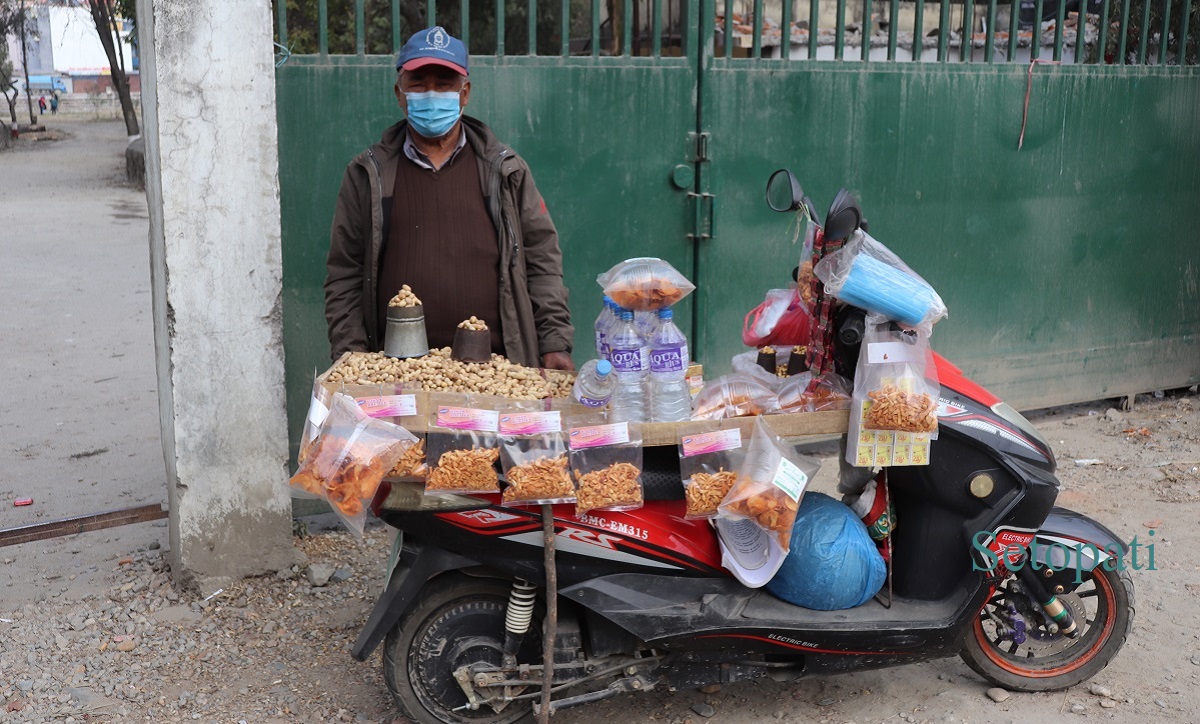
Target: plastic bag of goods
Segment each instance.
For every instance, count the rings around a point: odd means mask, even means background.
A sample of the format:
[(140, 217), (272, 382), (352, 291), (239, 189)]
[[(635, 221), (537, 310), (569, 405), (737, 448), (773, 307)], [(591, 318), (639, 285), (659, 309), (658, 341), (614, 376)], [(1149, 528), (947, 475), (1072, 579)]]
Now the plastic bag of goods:
[(794, 522), (800, 503), (809, 482), (821, 466), (816, 459), (797, 453), (792, 445), (771, 431), (760, 417), (755, 422), (754, 431), (740, 467), (738, 478), (720, 506), (718, 511), (722, 517), (750, 519), (763, 529), (783, 552), (788, 551)]
[(863, 428), (869, 430), (935, 434), (937, 430), (937, 398), (940, 390), (927, 334), (917, 330), (903, 330), (869, 315), (856, 369), (853, 396), (855, 410), (861, 403)]
[(502, 502), (507, 505), (526, 504), (549, 504), (575, 501), (575, 488), (570, 474), (566, 440), (559, 411), (544, 411), (541, 402), (513, 402), (502, 407), (499, 418), (499, 431), (501, 443), (501, 462), (507, 484), (502, 494)]
[(946, 306), (933, 288), (881, 243), (859, 229), (843, 248), (827, 255), (816, 264), (813, 272), (824, 283), (829, 294), (846, 303), (912, 327), (919, 327), (929, 334), (936, 322), (947, 315)]
[(733, 374), (720, 377), (706, 384), (694, 400), (692, 420), (716, 420), (739, 417), (762, 415), (777, 410), (778, 402), (775, 392), (762, 381), (747, 375)]
[(643, 462), (640, 427), (637, 423), (623, 422), (609, 423), (604, 415), (592, 415), (575, 418), (568, 422), (568, 440), (570, 465), (577, 483), (576, 500), (576, 516), (582, 516), (593, 510), (623, 511), (643, 507), (644, 497), (641, 475)]
[(778, 393), (780, 411), (790, 413), (849, 409), (851, 405), (852, 389), (851, 383), (843, 377), (832, 372), (814, 378), (809, 371), (795, 377), (788, 378)]
[(782, 565), (765, 587), (780, 598), (796, 605), (815, 610), (840, 610), (856, 607), (870, 600), (886, 582), (886, 565), (863, 523), (848, 506), (820, 493), (812, 493), (804, 497), (795, 521), (790, 550)]
[(319, 435), (309, 446), (301, 467), (289, 481), (294, 493), (324, 498), (350, 530), (361, 537), (366, 520), (366, 505), (374, 496), (385, 474), (392, 469), (403, 453), (418, 440), (402, 427), (366, 415), (352, 397), (338, 392), (332, 397), (328, 413), (321, 424)]
[(598, 277), (597, 281), (604, 291), (616, 304), (625, 309), (637, 311), (654, 311), (674, 305), (694, 290), (695, 286), (669, 263), (661, 259), (648, 257), (630, 259), (620, 263)]
[(787, 289), (770, 289), (763, 302), (748, 313), (744, 318), (742, 334), (743, 343), (749, 346), (778, 345), (808, 345), (812, 323), (812, 312), (809, 303), (805, 301), (800, 286)]
[(718, 423), (691, 423), (688, 432), (681, 435), (679, 446), (680, 472), (685, 492), (685, 519), (710, 519), (716, 517), (719, 506), (736, 481), (744, 452), (740, 430), (736, 428), (722, 430), (717, 428)]
[(497, 398), (474, 395), (444, 393), (431, 395), (426, 445), (428, 473), (425, 480), (425, 493), (430, 494), (470, 493), (500, 493), (499, 478), (495, 465), (499, 457)]

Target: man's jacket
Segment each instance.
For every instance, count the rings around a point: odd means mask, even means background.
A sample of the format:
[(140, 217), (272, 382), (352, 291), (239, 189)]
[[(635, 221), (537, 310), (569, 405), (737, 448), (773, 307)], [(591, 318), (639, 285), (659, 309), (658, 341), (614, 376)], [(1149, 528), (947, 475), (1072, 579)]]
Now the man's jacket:
[[(512, 149), (499, 142), (488, 127), (476, 119), (463, 116), (463, 128), (477, 158), (484, 199), (500, 244), (499, 312), (506, 358), (518, 364), (539, 367), (543, 353), (571, 351), (573, 330), (569, 315), (567, 290), (562, 281), (562, 262), (556, 229), (535, 186), (529, 167)], [(337, 200), (327, 264), (325, 307), (332, 358), (336, 360), (346, 351), (376, 351), (383, 348), (383, 339), (377, 339), (377, 286), (385, 226), (391, 209), (385, 209), (384, 199), (391, 196), (398, 162), (409, 163), (402, 150), (407, 122), (403, 120), (386, 130), (382, 139), (348, 164)], [(445, 274), (454, 274), (454, 259), (445, 259)]]

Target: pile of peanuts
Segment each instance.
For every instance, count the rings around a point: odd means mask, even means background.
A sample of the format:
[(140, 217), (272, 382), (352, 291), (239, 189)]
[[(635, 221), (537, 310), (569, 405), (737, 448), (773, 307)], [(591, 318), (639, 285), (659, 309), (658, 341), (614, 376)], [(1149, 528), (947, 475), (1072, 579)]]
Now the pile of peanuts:
[(452, 359), (450, 347), (434, 350), (420, 358), (398, 359), (389, 357), (379, 352), (353, 352), (339, 362), (326, 377), (326, 382), (335, 384), (362, 385), (402, 382), (418, 382), (425, 391), (467, 392), (499, 396), (513, 399), (536, 400), (551, 397), (565, 398), (570, 395), (573, 384), (573, 376), (565, 373), (554, 373), (551, 379), (543, 378), (538, 370), (517, 365), (494, 353), (487, 363), (469, 363)]
[(409, 285), (405, 284), (401, 288), (399, 292), (389, 301), (388, 307), (412, 307), (421, 306), (421, 301), (412, 291)]
[(470, 318), (459, 323), (458, 328), (470, 331), (480, 331), (487, 332), (488, 328), (485, 322), (472, 315)]

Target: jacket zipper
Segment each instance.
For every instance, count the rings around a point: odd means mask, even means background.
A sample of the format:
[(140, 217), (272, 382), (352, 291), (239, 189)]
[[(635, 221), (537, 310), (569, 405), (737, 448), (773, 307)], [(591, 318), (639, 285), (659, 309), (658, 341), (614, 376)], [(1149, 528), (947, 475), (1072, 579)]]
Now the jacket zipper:
[[(382, 170), (381, 165), (374, 153), (373, 149), (369, 147), (366, 153), (375, 170), (375, 177), (372, 183), (372, 206), (374, 207), (377, 199), (382, 215)], [(366, 278), (369, 289), (375, 289), (376, 282), (373, 277), (375, 264), (373, 259), (367, 259), (366, 267)], [(368, 346), (373, 348), (379, 342), (375, 338), (376, 334), (375, 329), (367, 329)], [(368, 247), (368, 257), (373, 250), (375, 226), (372, 222), (371, 227), (371, 238), (367, 239)], [(375, 324), (369, 326), (378, 327), (378, 320), (374, 319)], [(369, 300), (369, 304), (374, 304), (374, 300)], [(380, 228), (382, 230), (382, 218)]]

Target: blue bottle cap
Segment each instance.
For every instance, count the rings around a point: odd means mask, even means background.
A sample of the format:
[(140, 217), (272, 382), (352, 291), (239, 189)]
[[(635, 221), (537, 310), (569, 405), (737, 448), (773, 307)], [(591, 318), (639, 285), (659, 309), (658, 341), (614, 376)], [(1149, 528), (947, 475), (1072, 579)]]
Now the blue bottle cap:
[(657, 315), (660, 320), (669, 320), (673, 318), (673, 311), (669, 307), (658, 310)]
[(612, 369), (611, 363), (607, 360), (600, 360), (596, 366), (596, 370), (597, 374), (603, 377), (611, 373)]

